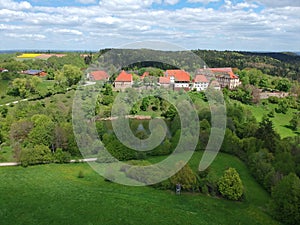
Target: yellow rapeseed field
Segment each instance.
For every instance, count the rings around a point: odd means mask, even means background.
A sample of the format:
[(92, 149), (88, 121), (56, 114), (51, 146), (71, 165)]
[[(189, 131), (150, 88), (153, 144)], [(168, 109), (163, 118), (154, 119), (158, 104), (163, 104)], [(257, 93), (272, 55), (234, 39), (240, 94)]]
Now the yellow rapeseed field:
[(26, 53), (23, 54), (19, 56), (16, 57), (18, 58), (35, 58), (41, 55), (41, 54)]

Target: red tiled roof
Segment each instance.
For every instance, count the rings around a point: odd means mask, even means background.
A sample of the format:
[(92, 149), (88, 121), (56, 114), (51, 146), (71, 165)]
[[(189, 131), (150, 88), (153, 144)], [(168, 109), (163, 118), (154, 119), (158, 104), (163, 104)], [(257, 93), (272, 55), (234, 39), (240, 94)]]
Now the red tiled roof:
[(142, 79), (143, 79), (147, 76), (149, 76), (149, 72), (144, 72), (144, 74), (139, 78)]
[(183, 70), (168, 70), (165, 72), (165, 76), (168, 77), (173, 76), (175, 77), (175, 81), (190, 81), (190, 77), (189, 73), (188, 73)]
[(115, 82), (132, 82), (133, 78), (132, 79), (132, 74), (128, 74), (127, 72), (123, 71), (122, 71), (116, 79)]
[(93, 78), (95, 81), (106, 80), (110, 77), (109, 76), (105, 71), (94, 71), (89, 74), (93, 77)]
[(210, 71), (216, 73), (224, 73), (229, 75), (231, 79), (238, 79), (238, 78), (233, 72), (232, 68), (228, 67), (230, 68), (209, 68)]
[(196, 75), (195, 80), (194, 78), (194, 82), (208, 83), (208, 82), (207, 78), (203, 75)]
[(159, 77), (159, 83), (162, 84), (170, 84), (170, 77)]

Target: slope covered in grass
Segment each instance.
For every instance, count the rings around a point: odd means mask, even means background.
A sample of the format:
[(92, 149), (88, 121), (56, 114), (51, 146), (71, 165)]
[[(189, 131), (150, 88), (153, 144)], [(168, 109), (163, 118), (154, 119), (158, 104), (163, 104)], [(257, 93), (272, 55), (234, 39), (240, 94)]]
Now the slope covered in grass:
[[(236, 168), (240, 174), (246, 188), (246, 200), (242, 202), (234, 202), (197, 194), (185, 193), (179, 196), (169, 191), (162, 191), (149, 187), (129, 187), (107, 182), (90, 168), (89, 164), (46, 165), (24, 168), (20, 167), (8, 168), (0, 168), (0, 220), (2, 225), (11, 224), (56, 224), (140, 224), (194, 224), (198, 225), (205, 224), (279, 224), (267, 215), (264, 211), (269, 200), (269, 196), (252, 178), (243, 163), (236, 158), (225, 154), (219, 154), (212, 166), (218, 177), (222, 174), (223, 170), (230, 166)], [(197, 168), (202, 153), (196, 153), (190, 163), (193, 169)], [(78, 178), (79, 171), (83, 172), (84, 178)], [(158, 161), (162, 159), (155, 157), (151, 161)]]

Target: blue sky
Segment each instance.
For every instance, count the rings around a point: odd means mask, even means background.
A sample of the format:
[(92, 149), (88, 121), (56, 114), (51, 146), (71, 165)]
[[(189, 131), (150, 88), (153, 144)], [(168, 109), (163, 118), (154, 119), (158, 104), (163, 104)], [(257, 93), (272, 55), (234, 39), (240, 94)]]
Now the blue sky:
[(168, 42), (189, 49), (245, 50), (258, 51), (300, 51), (300, 1), (288, 0), (176, 0), (71, 0), (0, 0), (0, 31), (1, 39), (0, 50), (19, 49), (38, 49), (51, 50), (55, 49), (68, 50), (97, 50), (110, 47), (116, 48), (133, 42), (154, 40)]

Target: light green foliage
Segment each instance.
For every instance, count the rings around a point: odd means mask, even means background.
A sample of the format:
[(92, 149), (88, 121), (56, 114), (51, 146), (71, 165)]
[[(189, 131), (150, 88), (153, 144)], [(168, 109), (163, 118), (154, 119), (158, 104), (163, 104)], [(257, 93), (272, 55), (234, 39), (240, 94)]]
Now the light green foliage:
[(28, 148), (22, 149), (20, 161), (21, 161), (21, 165), (27, 167), (25, 166), (37, 164), (48, 163), (52, 161), (52, 155), (50, 150), (47, 146), (43, 145), (35, 145), (34, 147), (30, 147)]
[(233, 168), (229, 168), (229, 169), (225, 171), (223, 176), (219, 179), (218, 186), (218, 188), (223, 197), (224, 197), (230, 200), (239, 200), (241, 199), (244, 192), (244, 188), (241, 180), (237, 171)]
[(292, 225), (299, 224), (300, 218), (300, 179), (296, 174), (292, 173), (282, 179), (274, 188), (272, 192), (272, 198), (273, 198), (271, 206), (273, 214), (277, 219), (288, 225)]
[(29, 136), (30, 143), (34, 145), (38, 144), (42, 144), (50, 147), (53, 140), (54, 130), (55, 125), (51, 118), (45, 115), (37, 115), (39, 114), (32, 116), (32, 119), (31, 119), (34, 125), (33, 129), (30, 131)]
[(61, 71), (58, 71), (55, 76), (55, 80), (59, 86), (63, 86), (65, 85), (69, 87), (78, 83), (80, 80), (82, 76), (82, 71), (77, 66), (69, 65), (64, 65)]
[(36, 93), (38, 85), (42, 82), (40, 78), (34, 76), (29, 79), (30, 78), (17, 78), (13, 80), (9, 90), (8, 89), (8, 94), (15, 96), (19, 96), (23, 98), (27, 97), (29, 94), (30, 93)]

